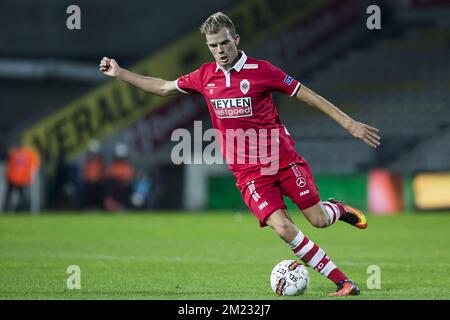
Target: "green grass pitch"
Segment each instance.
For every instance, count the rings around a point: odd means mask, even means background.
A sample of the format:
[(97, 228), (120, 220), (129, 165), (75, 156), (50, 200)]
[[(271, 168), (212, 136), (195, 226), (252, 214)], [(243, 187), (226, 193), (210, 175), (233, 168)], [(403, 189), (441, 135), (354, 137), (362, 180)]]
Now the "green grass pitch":
[[(89, 213), (50, 213), (37, 216), (11, 214), (0, 216), (0, 299), (161, 299), (166, 300), (189, 299), (215, 300), (278, 299), (338, 299), (327, 297), (335, 288), (334, 284), (309, 268), (312, 286), (304, 295), (295, 297), (276, 297), (271, 290), (269, 283), (270, 270), (281, 260), (295, 258), (292, 253), (270, 228), (260, 229), (255, 218), (247, 213), (222, 212), (194, 213), (155, 212), (126, 214)], [(298, 212), (290, 212), (304, 234), (325, 250), (334, 262), (361, 287), (361, 295), (349, 299), (450, 299), (450, 213), (409, 213), (393, 216), (369, 216), (369, 229), (359, 230), (341, 222), (326, 229), (313, 228)], [(66, 287), (67, 267), (75, 264), (81, 268), (81, 290), (70, 290)], [(378, 265), (381, 271), (381, 289), (367, 289), (367, 278), (372, 275), (366, 271), (370, 265)]]

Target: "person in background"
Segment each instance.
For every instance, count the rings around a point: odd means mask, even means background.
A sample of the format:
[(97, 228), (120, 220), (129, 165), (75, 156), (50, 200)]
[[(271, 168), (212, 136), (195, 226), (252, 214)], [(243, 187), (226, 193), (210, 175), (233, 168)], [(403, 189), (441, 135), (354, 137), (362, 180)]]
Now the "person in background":
[(105, 186), (105, 192), (104, 205), (107, 211), (111, 212), (124, 210), (130, 207), (130, 199), (132, 192), (132, 186), (134, 179), (134, 169), (128, 158), (128, 147), (123, 143), (118, 143), (115, 148), (114, 159), (108, 168)]
[(95, 209), (99, 209), (103, 208), (103, 203), (104, 184), (106, 176), (106, 165), (102, 155), (100, 152), (100, 143), (96, 140), (92, 140), (89, 144), (87, 157), (84, 163), (83, 171), (84, 203), (84, 208)]
[[(7, 184), (3, 207), (3, 211), (21, 211), (26, 209), (28, 202), (26, 195), (26, 190), (31, 186), (35, 176), (40, 166), (40, 160), (39, 155), (36, 150), (29, 146), (18, 143), (12, 145), (8, 152), (5, 170), (5, 176)], [(12, 202), (12, 196), (16, 191), (18, 194), (18, 201), (15, 206)]]
[(135, 209), (144, 209), (148, 208), (150, 200), (152, 184), (152, 179), (144, 171), (140, 171), (137, 175), (135, 180), (133, 184), (133, 188), (131, 200), (132, 204)]

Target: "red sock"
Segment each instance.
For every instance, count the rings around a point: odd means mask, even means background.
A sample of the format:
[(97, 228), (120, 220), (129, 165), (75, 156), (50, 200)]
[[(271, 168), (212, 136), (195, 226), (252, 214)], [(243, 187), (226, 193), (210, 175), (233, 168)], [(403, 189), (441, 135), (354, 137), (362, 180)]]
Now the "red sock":
[(336, 284), (344, 280), (348, 280), (348, 277), (343, 273), (337, 267), (329, 273), (328, 278)]
[(299, 231), (299, 232), (295, 238), (289, 246), (293, 251), (296, 256), (315, 270), (323, 275), (332, 281), (336, 284), (343, 280), (347, 280), (348, 278), (343, 272), (339, 270), (336, 266), (330, 259), (323, 250), (311, 241)]

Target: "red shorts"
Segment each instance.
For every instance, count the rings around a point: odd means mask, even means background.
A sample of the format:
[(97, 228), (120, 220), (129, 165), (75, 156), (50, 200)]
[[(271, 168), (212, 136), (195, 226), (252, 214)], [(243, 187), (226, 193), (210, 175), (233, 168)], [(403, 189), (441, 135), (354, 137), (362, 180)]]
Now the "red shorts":
[(283, 195), (287, 196), (297, 205), (300, 210), (306, 209), (316, 204), (320, 201), (318, 190), (308, 164), (301, 156), (295, 153), (280, 161), (280, 166), (276, 174), (272, 175), (261, 175), (260, 170), (246, 171), (241, 171), (233, 173), (237, 179), (236, 185), (240, 191), (244, 201), (252, 213), (258, 218), (261, 227), (267, 226), (266, 221), (270, 215), (279, 209), (287, 208), (283, 200)]

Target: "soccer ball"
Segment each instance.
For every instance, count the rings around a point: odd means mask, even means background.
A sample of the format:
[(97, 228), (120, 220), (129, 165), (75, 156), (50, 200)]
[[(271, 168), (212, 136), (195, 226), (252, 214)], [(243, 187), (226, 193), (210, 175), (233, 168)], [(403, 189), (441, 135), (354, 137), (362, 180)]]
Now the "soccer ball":
[(273, 269), (271, 273), (270, 282), (272, 289), (277, 296), (285, 295), (290, 296), (300, 295), (304, 293), (309, 287), (310, 280), (309, 273), (305, 266), (301, 264), (295, 260), (284, 260), (277, 264)]

